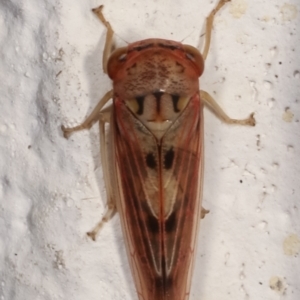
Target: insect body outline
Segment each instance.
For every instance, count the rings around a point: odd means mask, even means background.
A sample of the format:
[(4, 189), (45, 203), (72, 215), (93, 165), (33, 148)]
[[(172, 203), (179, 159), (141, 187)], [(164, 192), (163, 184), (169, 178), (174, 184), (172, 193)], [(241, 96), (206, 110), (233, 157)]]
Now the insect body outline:
[[(114, 31), (102, 13), (103, 6), (92, 10), (107, 28), (106, 41), (103, 54), (103, 70), (113, 81), (113, 89), (105, 94), (91, 114), (82, 124), (73, 128), (62, 127), (66, 139), (72, 132), (90, 128), (95, 122), (99, 121), (102, 166), (107, 194), (108, 209), (103, 218), (88, 235), (95, 240), (97, 234), (101, 228), (115, 213), (119, 212), (130, 265), (139, 299), (144, 300), (188, 300), (194, 263), (196, 241), (200, 218), (207, 212), (201, 206), (203, 183), (203, 104), (208, 104), (218, 117), (227, 123), (254, 126), (255, 122), (252, 113), (248, 118), (240, 120), (229, 118), (209, 93), (199, 89), (199, 78), (204, 70), (204, 63), (208, 53), (214, 16), (229, 0), (220, 0), (216, 7), (207, 18), (205, 44), (203, 55), (192, 46), (164, 39), (147, 39), (130, 44), (126, 47), (118, 48), (111, 53)], [(105, 133), (105, 123), (110, 123), (109, 137)], [(102, 108), (113, 98), (111, 106)], [(105, 146), (109, 141), (109, 149)]]

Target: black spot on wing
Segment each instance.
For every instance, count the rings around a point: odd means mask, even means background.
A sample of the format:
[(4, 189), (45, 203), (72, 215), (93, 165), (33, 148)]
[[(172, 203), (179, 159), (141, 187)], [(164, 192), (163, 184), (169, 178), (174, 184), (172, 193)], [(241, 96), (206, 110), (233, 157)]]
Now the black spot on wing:
[(173, 278), (172, 277), (169, 277), (165, 278), (165, 289), (166, 291), (170, 289), (171, 289), (171, 288), (173, 284)]
[(174, 158), (174, 152), (173, 148), (171, 148), (165, 153), (164, 160), (164, 167), (165, 169), (169, 169), (173, 167), (172, 166)]
[(158, 234), (159, 232), (159, 226), (158, 219), (152, 215), (149, 214), (147, 217), (147, 223), (148, 229), (151, 233)]
[(154, 154), (150, 152), (150, 153), (147, 154), (146, 159), (146, 163), (149, 168), (154, 169), (155, 169), (157, 165)]
[(165, 222), (165, 231), (168, 233), (174, 231), (174, 230), (176, 227), (176, 214), (174, 211), (168, 218)]
[(155, 285), (156, 289), (158, 292), (157, 298), (155, 299), (165, 299), (169, 292), (172, 288), (173, 284), (173, 279), (172, 277), (167, 275), (166, 265), (166, 261), (165, 256), (166, 255), (162, 254), (161, 259), (161, 263), (162, 275), (156, 277), (155, 280)]
[(158, 299), (165, 299), (165, 296), (168, 295), (168, 289), (169, 291), (172, 287), (173, 283), (173, 279), (170, 277), (162, 278), (164, 277), (158, 276), (155, 279), (155, 283), (154, 283), (156, 287), (156, 290), (159, 291), (159, 296), (158, 295), (156, 296), (161, 298)]

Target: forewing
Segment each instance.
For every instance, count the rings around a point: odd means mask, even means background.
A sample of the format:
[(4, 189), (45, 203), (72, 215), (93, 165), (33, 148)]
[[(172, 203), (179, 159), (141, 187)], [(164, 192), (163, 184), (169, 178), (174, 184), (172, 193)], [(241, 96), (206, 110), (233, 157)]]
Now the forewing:
[[(155, 213), (153, 209), (156, 205), (156, 215), (159, 210), (160, 202), (160, 192), (158, 170), (158, 159), (157, 142), (149, 130), (139, 121), (135, 117), (126, 107), (122, 102), (115, 98), (114, 107), (114, 119), (112, 123), (114, 126), (114, 140), (113, 140), (115, 152), (114, 162), (117, 185), (115, 189), (117, 206), (121, 219), (123, 232), (127, 246), (127, 251), (139, 298), (144, 300), (151, 299), (156, 299), (151, 296), (155, 287), (155, 281), (162, 272), (160, 259), (161, 255), (159, 218), (154, 217)], [(148, 203), (150, 198), (152, 204)]]
[(203, 159), (203, 125), (202, 106), (197, 93), (190, 101), (187, 107), (163, 138), (161, 150), (162, 163), (162, 183), (164, 210), (164, 223), (163, 237), (166, 277), (165, 281), (166, 289), (170, 294), (164, 299), (174, 299), (183, 300), (188, 299), (195, 251), (196, 240), (201, 211)]
[(196, 233), (201, 209), (199, 194), (200, 190), (199, 178), (201, 174), (202, 140), (202, 109), (200, 105), (200, 100), (197, 93), (191, 100), (185, 109), (169, 129), (160, 142), (153, 135), (126, 107), (122, 102), (115, 98), (114, 105), (113, 129), (114, 137), (113, 141), (115, 152), (114, 164), (116, 177), (115, 191), (117, 200), (117, 207), (121, 217), (122, 226), (127, 246), (127, 251), (139, 298), (145, 300), (181, 300), (188, 299)]

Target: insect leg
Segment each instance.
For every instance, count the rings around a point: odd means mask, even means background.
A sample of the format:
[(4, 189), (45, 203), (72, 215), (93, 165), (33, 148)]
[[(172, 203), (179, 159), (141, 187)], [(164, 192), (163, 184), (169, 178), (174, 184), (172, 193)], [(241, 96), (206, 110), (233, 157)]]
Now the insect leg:
[(200, 90), (200, 97), (205, 103), (209, 105), (210, 109), (216, 114), (216, 116), (223, 120), (226, 123), (231, 124), (235, 124), (251, 126), (255, 126), (255, 124), (254, 113), (251, 113), (249, 117), (245, 119), (231, 119), (223, 110), (213, 98), (213, 97), (206, 92), (202, 90)]
[(72, 132), (79, 131), (85, 129), (90, 129), (93, 124), (98, 121), (100, 116), (100, 112), (104, 105), (111, 99), (113, 95), (113, 91), (111, 90), (104, 95), (95, 108), (92, 112), (83, 123), (75, 127), (71, 128), (65, 128), (62, 124), (61, 128), (63, 132), (63, 134), (65, 138), (69, 138)]
[(113, 36), (114, 32), (110, 24), (105, 18), (102, 12), (103, 6), (104, 5), (102, 5), (97, 8), (92, 9), (92, 10), (97, 16), (103, 24), (107, 29), (106, 39), (104, 49), (102, 61), (103, 66), (103, 70), (106, 75), (107, 73), (107, 63), (110, 55), (112, 51), (113, 45)]
[(216, 14), (226, 3), (232, 1), (230, 0), (219, 0), (219, 2), (216, 7), (216, 8), (212, 10), (209, 16), (207, 17), (206, 22), (206, 30), (205, 41), (205, 45), (204, 50), (202, 56), (205, 61), (208, 54), (210, 45), (212, 29), (213, 25), (214, 17)]
[(106, 222), (107, 222), (114, 216), (117, 211), (113, 195), (111, 183), (110, 178), (110, 173), (108, 163), (109, 158), (107, 148), (107, 143), (105, 131), (105, 123), (109, 123), (110, 121), (111, 110), (112, 106), (109, 106), (100, 113), (99, 123), (100, 135), (100, 147), (102, 167), (107, 196), (107, 210), (102, 219), (97, 224), (92, 231), (91, 231), (86, 234), (95, 241), (96, 236)]

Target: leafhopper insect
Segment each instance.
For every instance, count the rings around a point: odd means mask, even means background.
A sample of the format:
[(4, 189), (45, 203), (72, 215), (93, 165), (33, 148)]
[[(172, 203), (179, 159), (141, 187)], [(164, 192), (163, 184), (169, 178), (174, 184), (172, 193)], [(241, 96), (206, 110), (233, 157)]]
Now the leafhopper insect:
[[(144, 300), (188, 300), (189, 298), (199, 220), (205, 212), (201, 207), (201, 200), (203, 183), (203, 107), (205, 102), (225, 123), (255, 126), (255, 121), (252, 114), (247, 118), (242, 120), (230, 119), (208, 93), (199, 89), (199, 77), (203, 74), (205, 60), (208, 54), (214, 16), (217, 12), (228, 0), (221, 0), (207, 18), (206, 25), (205, 47), (202, 56), (196, 48), (173, 41), (160, 39), (146, 39), (112, 51), (114, 31), (103, 15), (101, 6), (93, 11), (107, 28), (107, 33), (103, 56), (103, 69), (113, 81), (113, 89), (105, 94), (91, 114), (82, 124), (73, 128), (62, 127), (66, 139), (72, 132), (90, 128), (95, 122), (99, 121), (102, 166), (106, 188), (108, 209), (103, 218), (88, 235), (95, 240), (98, 231), (115, 213), (119, 212), (130, 265), (139, 299)], [(110, 124), (109, 135), (105, 133), (105, 123)], [(103, 108), (111, 98), (112, 104)]]

